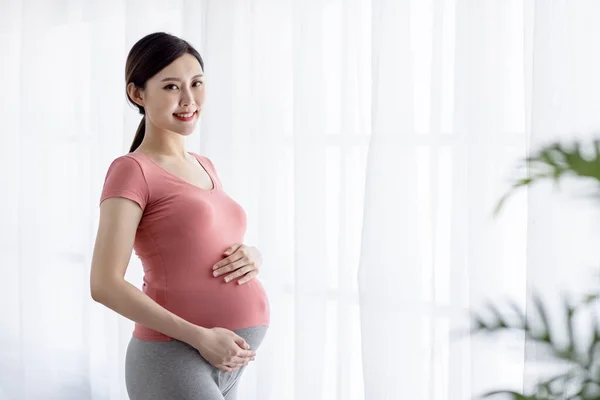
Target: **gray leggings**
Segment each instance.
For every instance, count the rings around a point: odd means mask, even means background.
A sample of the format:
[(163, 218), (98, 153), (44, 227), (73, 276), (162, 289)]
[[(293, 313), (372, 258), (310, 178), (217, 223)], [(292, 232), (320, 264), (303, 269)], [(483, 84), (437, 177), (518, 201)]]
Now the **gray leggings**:
[[(127, 390), (130, 400), (235, 400), (239, 380), (245, 367), (232, 372), (225, 372), (220, 370), (208, 363), (195, 348), (185, 343), (175, 340), (164, 342), (145, 341), (132, 337), (127, 348), (125, 364), (125, 377)], [(253, 350), (257, 349), (262, 341), (267, 330), (267, 326), (257, 326), (234, 331), (235, 333), (244, 338)]]

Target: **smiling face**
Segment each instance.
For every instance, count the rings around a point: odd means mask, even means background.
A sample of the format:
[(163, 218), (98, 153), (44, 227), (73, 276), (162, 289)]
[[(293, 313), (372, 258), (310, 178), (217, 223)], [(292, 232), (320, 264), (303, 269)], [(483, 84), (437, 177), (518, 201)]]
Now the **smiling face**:
[(205, 97), (204, 78), (201, 66), (197, 59), (192, 54), (184, 54), (147, 81), (145, 89), (141, 90), (130, 83), (127, 89), (131, 98), (138, 104), (144, 107), (146, 118), (146, 123), (154, 125), (158, 130), (165, 130), (187, 136), (193, 132), (202, 108)]

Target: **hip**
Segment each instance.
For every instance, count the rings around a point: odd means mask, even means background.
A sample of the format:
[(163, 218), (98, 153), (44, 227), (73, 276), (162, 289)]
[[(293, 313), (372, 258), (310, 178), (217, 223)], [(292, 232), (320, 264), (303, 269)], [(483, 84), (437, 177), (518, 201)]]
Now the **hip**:
[[(175, 393), (180, 398), (212, 398), (205, 391), (218, 391), (224, 395), (233, 389), (243, 372), (245, 367), (232, 372), (224, 372), (211, 365), (195, 348), (181, 341), (173, 340), (166, 342), (148, 341), (132, 337), (128, 345), (125, 360), (125, 376), (126, 384), (129, 395), (132, 399), (142, 399), (146, 400), (172, 398)], [(254, 352), (260, 347), (268, 328), (264, 326), (254, 326), (243, 329), (235, 330), (235, 333), (244, 338)]]

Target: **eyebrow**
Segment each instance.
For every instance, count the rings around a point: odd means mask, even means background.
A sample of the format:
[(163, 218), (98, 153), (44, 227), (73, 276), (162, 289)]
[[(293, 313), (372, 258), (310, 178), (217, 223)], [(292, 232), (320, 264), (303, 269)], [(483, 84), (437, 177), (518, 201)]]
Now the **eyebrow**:
[[(181, 81), (179, 80), (181, 79), (172, 77), (169, 77), (162, 79), (161, 82), (168, 81)], [(197, 78), (205, 76), (202, 74), (198, 74), (194, 76), (193, 75), (192, 80)]]

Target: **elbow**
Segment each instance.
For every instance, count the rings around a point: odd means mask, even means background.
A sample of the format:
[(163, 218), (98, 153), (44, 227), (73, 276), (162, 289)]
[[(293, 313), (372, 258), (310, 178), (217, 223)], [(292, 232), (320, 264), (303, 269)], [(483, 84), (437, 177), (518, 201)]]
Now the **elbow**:
[(106, 292), (100, 286), (96, 284), (96, 285), (92, 283), (91, 285), (90, 283), (90, 293), (91, 297), (95, 302), (102, 303), (105, 296), (104, 293)]
[(96, 302), (101, 303), (105, 303), (108, 295), (112, 290), (112, 285), (105, 280), (92, 279), (90, 282), (90, 294), (92, 299)]

